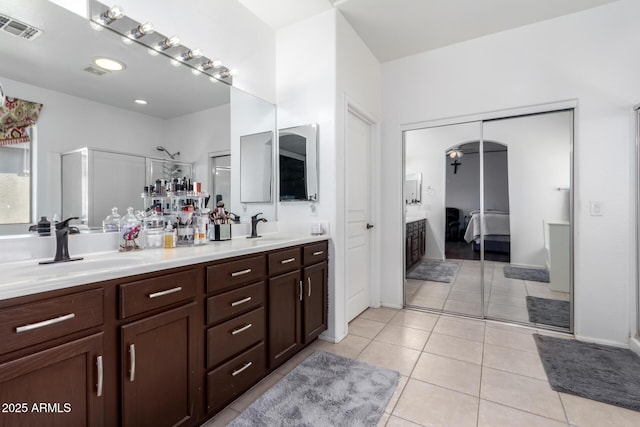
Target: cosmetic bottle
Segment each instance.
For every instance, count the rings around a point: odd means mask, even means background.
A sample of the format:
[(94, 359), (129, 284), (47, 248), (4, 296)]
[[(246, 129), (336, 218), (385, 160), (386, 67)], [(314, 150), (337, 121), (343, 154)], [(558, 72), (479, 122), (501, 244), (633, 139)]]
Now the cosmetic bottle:
[(175, 248), (176, 246), (176, 233), (171, 224), (168, 224), (164, 232), (164, 247), (167, 248)]

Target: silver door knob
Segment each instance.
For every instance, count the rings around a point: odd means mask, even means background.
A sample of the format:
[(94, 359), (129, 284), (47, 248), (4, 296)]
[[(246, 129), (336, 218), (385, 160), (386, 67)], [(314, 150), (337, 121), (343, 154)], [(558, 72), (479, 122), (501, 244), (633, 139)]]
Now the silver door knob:
[(371, 229), (374, 228), (374, 225), (367, 223), (366, 226), (367, 229)]

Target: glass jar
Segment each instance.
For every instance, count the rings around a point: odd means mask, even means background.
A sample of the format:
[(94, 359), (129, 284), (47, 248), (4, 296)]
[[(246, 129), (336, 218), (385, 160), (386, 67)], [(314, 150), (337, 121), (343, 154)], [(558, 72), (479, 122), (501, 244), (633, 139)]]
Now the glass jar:
[(120, 223), (120, 251), (131, 251), (143, 248), (142, 235), (141, 233), (142, 229), (141, 221), (135, 216), (133, 207), (129, 207), (127, 210), (127, 214), (122, 217)]
[(113, 207), (110, 214), (103, 220), (102, 224), (103, 228), (103, 232), (118, 232), (120, 229), (120, 225), (121, 217), (118, 213), (118, 207)]
[(163, 248), (164, 221), (162, 217), (160, 217), (154, 210), (151, 215), (145, 218), (143, 222), (144, 226), (145, 236), (145, 248)]

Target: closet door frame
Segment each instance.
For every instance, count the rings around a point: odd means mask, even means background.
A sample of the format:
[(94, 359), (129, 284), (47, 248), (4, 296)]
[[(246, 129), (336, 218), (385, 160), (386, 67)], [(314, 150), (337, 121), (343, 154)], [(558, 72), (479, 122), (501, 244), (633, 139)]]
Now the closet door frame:
[[(545, 329), (574, 333), (574, 269), (575, 259), (574, 240), (575, 236), (574, 229), (575, 224), (574, 211), (575, 176), (575, 148), (577, 144), (576, 121), (579, 111), (577, 99), (562, 101), (493, 111), (469, 115), (465, 115), (403, 124), (399, 126), (402, 138), (402, 165), (403, 177), (402, 194), (404, 194), (404, 175), (406, 171), (406, 149), (405, 132), (440, 126), (462, 124), (472, 122), (483, 122), (491, 120), (570, 110), (572, 114), (570, 150), (569, 230), (570, 264), (569, 268), (570, 286), (570, 325), (568, 330), (564, 328), (549, 327)], [(481, 297), (482, 319), (486, 319), (484, 296), (484, 230), (481, 229)], [(484, 212), (484, 177), (483, 164), (481, 159), (480, 172), (480, 194), (481, 212)], [(636, 295), (637, 307), (637, 332), (640, 332), (640, 266), (638, 267), (638, 290)], [(403, 255), (402, 271), (403, 275), (401, 282), (403, 286), (403, 304), (406, 303), (405, 289), (406, 285), (406, 262)], [(404, 248), (406, 224), (404, 212), (405, 208), (404, 202), (402, 202), (402, 212), (403, 230), (401, 243)], [(640, 222), (640, 167), (638, 168), (638, 213)], [(640, 104), (635, 107), (638, 119), (637, 132), (640, 132)], [(637, 233), (639, 249), (635, 252), (640, 256), (640, 226)], [(479, 136), (481, 153), (483, 148), (483, 131)], [(511, 323), (522, 323), (505, 319), (494, 319)], [(640, 165), (640, 148), (639, 148), (638, 161)], [(531, 326), (530, 323), (523, 324)]]

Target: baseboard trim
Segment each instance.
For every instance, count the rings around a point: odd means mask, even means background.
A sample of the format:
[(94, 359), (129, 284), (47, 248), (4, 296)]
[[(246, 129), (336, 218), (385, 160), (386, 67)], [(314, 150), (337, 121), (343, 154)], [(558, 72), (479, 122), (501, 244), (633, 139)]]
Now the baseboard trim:
[(575, 338), (580, 341), (598, 344), (611, 346), (621, 348), (630, 348), (629, 343), (619, 342), (601, 339), (595, 339), (591, 337), (587, 337), (578, 335), (575, 335)]
[(629, 348), (629, 349), (640, 356), (640, 339), (637, 337), (632, 337), (631, 339), (630, 337)]

